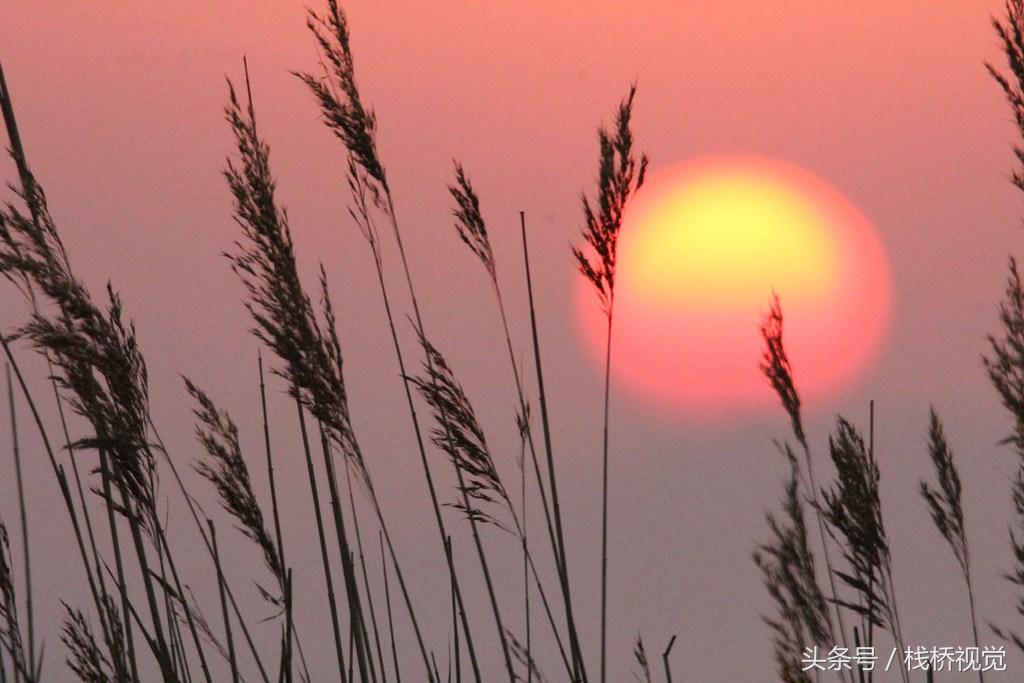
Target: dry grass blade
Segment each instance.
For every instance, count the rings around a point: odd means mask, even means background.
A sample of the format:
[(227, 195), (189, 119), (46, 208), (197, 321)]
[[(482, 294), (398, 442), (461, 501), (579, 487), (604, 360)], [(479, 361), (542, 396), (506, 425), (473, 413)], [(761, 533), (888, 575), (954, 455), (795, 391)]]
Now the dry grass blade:
[(273, 595), (260, 588), (263, 597), (278, 607), (283, 606), (284, 592), (287, 579), (278, 548), (265, 526), (263, 513), (252, 487), (249, 471), (241, 451), (237, 426), (226, 412), (219, 409), (206, 394), (185, 377), (187, 390), (197, 403), (194, 413), (199, 421), (196, 427), (196, 436), (211, 459), (197, 463), (196, 470), (216, 487), (223, 508), (238, 521), (240, 531), (261, 549), (265, 564), (278, 583), (279, 595)]
[(767, 543), (760, 545), (753, 555), (756, 564), (762, 573), (762, 578), (776, 606), (778, 615), (764, 618), (773, 633), (773, 646), (777, 673), (782, 681), (804, 682), (811, 680), (802, 669), (801, 660), (803, 649), (812, 644), (827, 646), (834, 642), (825, 598), (818, 584), (814, 556), (810, 548), (800, 487), (799, 465), (789, 445), (784, 444), (779, 447), (786, 458), (790, 470), (785, 489), (783, 518), (768, 513), (767, 519), (773, 538)]

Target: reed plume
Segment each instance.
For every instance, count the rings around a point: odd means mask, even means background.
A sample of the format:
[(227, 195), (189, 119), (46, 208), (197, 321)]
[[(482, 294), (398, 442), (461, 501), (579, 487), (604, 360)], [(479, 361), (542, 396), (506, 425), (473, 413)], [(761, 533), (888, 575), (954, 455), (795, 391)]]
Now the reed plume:
[[(461, 164), (455, 161), (455, 182), (449, 186), (449, 192), (455, 202), (452, 212), (456, 220), (455, 226), (460, 239), (480, 261), (489, 277), (497, 305), (519, 405), (515, 421), (524, 447), (519, 463), (522, 479), (522, 530), (521, 539), (524, 555), (524, 580), (527, 655), (531, 650), (529, 572), (531, 560), (526, 528), (526, 487), (525, 450), (528, 448), (557, 572), (565, 611), (572, 662), (570, 676), (574, 681), (583, 680), (585, 676), (573, 609), (564, 548), (560, 540), (563, 534), (558, 510), (553, 461), (550, 451), (550, 440), (546, 437), (545, 442), (549, 447), (549, 484), (555, 508), (554, 516), (548, 502), (548, 497), (535, 446), (530, 417), (530, 404), (527, 398), (512, 342), (503, 294), (497, 274), (497, 267), (477, 193)], [(547, 436), (548, 423), (546, 410), (542, 410), (542, 418)], [(525, 223), (521, 212), (521, 219), (525, 257)], [(532, 670), (527, 666), (527, 682), (532, 680)], [(539, 346), (534, 349), (539, 355)]]
[[(349, 213), (366, 237), (372, 252), (385, 311), (408, 407), (442, 548), (446, 548), (448, 535), (426, 453), (424, 438), (418, 418), (388, 290), (384, 276), (380, 241), (373, 209), (381, 212), (389, 223), (398, 249), (417, 329), (423, 330), (424, 326), (386, 174), (376, 149), (376, 116), (363, 102), (356, 83), (347, 17), (335, 0), (328, 0), (326, 13), (320, 14), (312, 10), (308, 13), (307, 24), (319, 48), (323, 73), (318, 76), (302, 72), (296, 74), (310, 89), (318, 103), (325, 124), (344, 145), (347, 157), (348, 180), (353, 202), (349, 207)], [(449, 557), (448, 568), (475, 680), (480, 683), (481, 675), (457, 573)], [(427, 676), (432, 675), (432, 665), (423, 648)], [(395, 571), (405, 593), (401, 571)], [(389, 541), (389, 552), (394, 553)]]
[(863, 438), (852, 424), (840, 416), (835, 434), (829, 438), (830, 455), (837, 472), (837, 481), (829, 488), (822, 490), (821, 507), (829, 529), (839, 543), (849, 571), (835, 570), (835, 575), (858, 595), (857, 602), (838, 600), (841, 604), (858, 614), (869, 624), (889, 630), (902, 652), (903, 642), (893, 583), (890, 548), (883, 521), (879, 491), (880, 471), (872, 450), (866, 447)]
[(452, 504), (472, 520), (492, 525), (507, 531), (508, 523), (497, 516), (497, 510), (508, 513), (512, 508), (511, 500), (499, 476), (490, 450), (471, 404), (444, 356), (421, 333), (420, 342), (425, 354), (422, 376), (413, 378), (413, 383), (433, 410), (437, 424), (431, 431), (431, 438), (435, 445), (446, 454), (463, 479), (459, 490), (467, 496), (467, 501)]
[[(351, 425), (339, 343), (332, 325), (322, 325), (300, 281), (287, 214), (277, 208), (275, 201), (276, 184), (269, 167), (269, 147), (258, 136), (251, 99), (243, 110), (233, 86), (229, 82), (229, 103), (224, 112), (235, 136), (238, 153), (237, 159), (229, 159), (224, 173), (235, 201), (235, 219), (246, 239), (237, 241), (235, 252), (227, 254), (233, 269), (240, 278), (249, 296), (245, 304), (255, 323), (252, 332), (273, 350), (283, 364), (272, 370), (286, 381), (291, 393), (322, 423), (365, 481), (365, 467)], [(334, 318), (325, 289), (322, 312), (329, 323)]]
[(573, 247), (572, 252), (580, 272), (593, 286), (607, 320), (602, 461), (602, 531), (600, 659), (600, 682), (606, 681), (607, 592), (608, 508), (608, 441), (613, 310), (618, 238), (626, 205), (643, 184), (648, 162), (647, 156), (634, 157), (632, 132), (630, 126), (636, 86), (634, 84), (618, 107), (613, 129), (599, 128), (599, 167), (597, 197), (593, 202), (584, 194), (581, 199), (585, 220), (583, 247)]
[[(507, 531), (507, 525), (487, 509), (497, 504), (514, 517), (512, 502), (498, 474), (494, 461), (472, 407), (446, 360), (426, 337), (422, 330), (417, 330), (424, 354), (423, 375), (411, 380), (435, 413), (436, 426), (430, 434), (434, 444), (448, 456), (455, 469), (462, 500), (452, 505), (462, 511), (469, 520), (495, 620), (507, 672), (511, 682), (516, 679), (506, 632), (491, 575), (490, 569), (478, 530), (478, 523), (490, 524)], [(518, 521), (516, 527), (521, 532)]]
[(105, 610), (108, 616), (107, 622), (114, 625), (113, 639), (107, 644), (112, 651), (108, 654), (99, 643), (86, 617), (82, 612), (62, 602), (65, 613), (61, 636), (61, 640), (68, 649), (67, 663), (69, 667), (83, 683), (129, 683), (133, 679), (127, 668), (127, 653), (123, 646), (123, 629), (119, 621), (117, 605), (108, 598), (105, 602)]
[(759, 545), (752, 558), (762, 573), (762, 579), (776, 607), (777, 615), (764, 618), (773, 634), (773, 649), (777, 673), (780, 679), (789, 683), (805, 683), (811, 680), (801, 664), (804, 649), (813, 646), (830, 648), (834, 640), (832, 625), (829, 617), (826, 599), (818, 583), (815, 559), (810, 546), (804, 512), (804, 495), (802, 491), (800, 466), (790, 446), (785, 442), (777, 446), (786, 459), (789, 471), (784, 490), (782, 517), (770, 513), (765, 516), (772, 535), (771, 541)]
[(198, 473), (213, 484), (219, 495), (222, 507), (236, 520), (240, 531), (260, 548), (265, 564), (278, 583), (278, 595), (273, 595), (260, 587), (261, 595), (272, 604), (279, 607), (283, 605), (287, 577), (278, 547), (265, 526), (263, 513), (253, 490), (248, 467), (242, 454), (237, 427), (227, 412), (219, 409), (206, 394), (187, 378), (183, 378), (187, 389), (197, 404), (193, 411), (198, 421), (195, 430), (197, 438), (210, 458), (199, 462), (195, 466)]
[[(972, 630), (975, 647), (980, 647), (977, 619), (969, 553), (962, 501), (962, 486), (958, 470), (954, 461), (953, 453), (948, 444), (943, 426), (935, 409), (931, 408), (929, 412), (928, 445), (929, 455), (936, 474), (937, 486), (924, 481), (920, 482), (920, 493), (925, 500), (934, 524), (951, 549), (963, 576), (967, 590)], [(984, 682), (984, 672), (979, 670), (979, 680)]]
[(801, 479), (816, 519), (829, 587), (828, 599), (833, 605), (833, 613), (835, 618), (834, 633), (839, 643), (846, 644), (846, 629), (839, 605), (835, 571), (829, 548), (829, 536), (821, 506), (811, 453), (804, 430), (800, 397), (794, 380), (793, 369), (784, 345), (784, 317), (778, 296), (773, 294), (769, 309), (762, 321), (760, 330), (765, 346), (759, 368), (779, 398), (790, 420), (793, 435), (802, 450), (804, 467), (802, 471), (798, 466), (794, 475)]

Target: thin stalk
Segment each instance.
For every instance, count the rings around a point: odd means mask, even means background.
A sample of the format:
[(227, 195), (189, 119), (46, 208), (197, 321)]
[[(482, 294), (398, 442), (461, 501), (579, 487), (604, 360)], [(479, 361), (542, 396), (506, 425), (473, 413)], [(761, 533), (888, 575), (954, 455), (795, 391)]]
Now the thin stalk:
[(276, 543), (282, 568), (286, 566), (282, 532), (280, 520), (270, 436), (263, 365), (261, 354), (258, 350), (258, 365), (262, 418), (265, 449), (272, 506), (272, 513), (274, 525)]
[(327, 596), (332, 623), (339, 675), (343, 683), (348, 683), (344, 659), (344, 654), (338, 617), (338, 613), (328, 554), (316, 479), (305, 421), (304, 412), (300, 401), (296, 400), (301, 434), (307, 466), (310, 487), (314, 509), (322, 562), (324, 570)]
[[(560, 562), (559, 555), (546, 494), (540, 469), (528, 414), (526, 398), (515, 355), (502, 293), (495, 268), (488, 269), (496, 300), (515, 386), (526, 444), (529, 449), (541, 497), (542, 506), (552, 545), (556, 565)], [(526, 660), (531, 662), (532, 642), (530, 612), (528, 544), (526, 528), (527, 505), (526, 490), (527, 471), (523, 459), (526, 453), (521, 453), (521, 495), (522, 533), (524, 585), (524, 603), (526, 639)], [(527, 683), (532, 683), (533, 668), (527, 665)]]
[(587, 678), (572, 609), (571, 593), (565, 549), (564, 534), (559, 503), (552, 444), (550, 422), (544, 385), (542, 362), (530, 267), (528, 244), (525, 223), (525, 213), (520, 210), (520, 223), (531, 326), (531, 332), (534, 358), (537, 377), (544, 441), (548, 470), (548, 479), (551, 495), (551, 505), (557, 542), (558, 568), (566, 614), (575, 681), (585, 682)]
[(183, 675), (186, 668), (184, 662), (186, 658), (183, 652), (179, 653), (179, 646), (183, 647), (180, 627), (174, 607), (174, 597), (167, 581), (166, 566), (162, 547), (158, 544), (156, 549), (159, 572), (159, 584), (162, 589), (164, 613), (165, 617), (172, 668), (177, 678), (189, 678)]
[[(87, 579), (99, 611), (100, 607), (99, 597), (108, 595), (95, 535), (85, 496), (74, 448), (72, 444), (63, 407), (64, 400), (60, 394), (48, 353), (46, 358), (66, 449), (68, 453), (80, 505), (85, 524), (86, 532), (95, 568), (95, 576), (83, 554), (83, 563), (86, 569)], [(128, 615), (124, 613), (121, 620), (126, 626), (124, 635), (127, 642), (127, 656), (133, 667), (133, 682), (138, 680), (135, 661), (134, 639)], [(100, 621), (106, 644), (112, 645), (110, 627), (101, 610)], [(79, 526), (76, 516), (72, 515), (72, 523), (76, 530), (76, 535), (80, 535)]]
[[(461, 683), (461, 658), (459, 638), (459, 624), (457, 612), (458, 611), (454, 588), (454, 585), (451, 590), (451, 601), (453, 637), (452, 658), (454, 661), (454, 668), (457, 683)], [(450, 558), (452, 554), (452, 542), (450, 536), (446, 541), (446, 553)], [(451, 672), (449, 670), (449, 680)]]
[(172, 552), (161, 524), (156, 524), (155, 532), (158, 545), (163, 547), (166, 554), (168, 568), (170, 569), (175, 588), (182, 599), (186, 620), (200, 663), (206, 682), (212, 683), (212, 680), (201, 639), (198, 633), (192, 610), (185, 600), (186, 594), (178, 573)]
[(388, 576), (387, 560), (384, 551), (384, 544), (383, 531), (380, 531), (379, 536), (382, 564), (382, 573), (384, 582), (386, 611), (387, 615), (390, 641), (396, 683), (401, 683), (400, 670), (398, 661), (393, 619), (392, 614)]
[[(110, 470), (106, 451), (101, 449), (99, 453), (101, 478), (101, 483), (107, 515), (107, 520), (110, 531), (115, 563), (116, 579), (121, 602), (121, 606), (127, 638), (130, 648), (134, 640), (132, 634), (134, 630), (130, 616), (130, 601), (128, 595), (123, 558), (113, 502)], [(133, 680), (140, 681), (134, 649), (130, 649), (129, 654)]]
[(230, 667), (233, 683), (239, 683), (240, 679), (234, 641), (231, 626), (231, 621), (226, 599), (224, 587), (225, 583), (216, 535), (216, 530), (212, 520), (207, 520), (209, 529), (210, 537), (213, 548), (218, 587), (218, 591), (225, 631), (225, 638), (227, 643)]
[[(281, 567), (287, 567), (283, 542), (283, 536), (281, 527), (270, 436), (262, 355), (258, 349), (258, 369), (262, 420), (265, 450), (270, 491), (276, 544), (279, 560)], [(285, 631), (281, 657), (281, 679), (287, 683), (291, 683), (292, 677), (291, 654), (292, 634), (292, 603), (290, 578), (292, 572), (289, 568), (284, 599), (285, 619)]]
[[(160, 451), (163, 455), (166, 463), (171, 471), (206, 549), (212, 560), (213, 550), (203, 525), (196, 510), (197, 505), (187, 490), (174, 462), (168, 455), (165, 447), (154, 424), (150, 423)], [(226, 594), (246, 641), (264, 683), (270, 683), (265, 668), (247, 625), (231, 589), (230, 583), (225, 580), (225, 588)]]
[(35, 668), (34, 617), (28, 522), (25, 501), (25, 495), (17, 427), (17, 420), (10, 364), (5, 364), (5, 372), (8, 398), (13, 454), (14, 458), (19, 511), (22, 534), (27, 628), (28, 658), (30, 668)]
[(122, 505), (128, 520), (137, 561), (139, 565), (153, 626), (153, 642), (156, 646), (153, 654), (157, 659), (163, 675), (170, 680), (177, 680), (173, 670), (170, 652), (161, 623), (161, 617), (157, 604), (155, 591), (144, 545), (137, 511), (131, 503), (127, 493), (122, 486), (118, 486)]
[[(803, 450), (811, 497), (823, 550), (831, 595), (831, 600), (839, 631), (839, 640), (845, 648), (846, 644), (846, 630), (838, 600), (838, 592), (835, 580), (834, 570), (829, 549), (828, 538), (823, 516), (820, 507), (818, 490), (814, 474), (813, 463), (806, 441), (802, 441), (801, 445)], [(852, 679), (852, 674), (845, 677)]]
[(608, 470), (609, 436), (610, 374), (612, 342), (614, 293), (610, 297), (608, 310), (605, 364), (603, 432), (602, 465), (602, 529), (601, 572), (600, 677), (601, 683), (606, 681), (606, 645), (607, 623), (607, 568), (608, 530)]
[(524, 465), (521, 469), (521, 508), (523, 519), (523, 532), (522, 537), (523, 559), (524, 605), (525, 619), (526, 645), (527, 676), (527, 683), (532, 683), (533, 667), (528, 664), (532, 661), (532, 639), (530, 605), (529, 566), (529, 549), (527, 533), (526, 482), (526, 470)]
[(293, 614), (292, 571), (289, 567), (287, 571), (284, 600), (285, 600), (285, 629), (281, 660), (281, 674), (278, 680), (286, 683), (290, 683), (293, 679), (292, 653), (293, 631)]
[[(469, 519), (472, 535), (484, 577), (487, 590), (499, 635), (499, 641), (502, 648), (502, 652), (511, 683), (516, 683), (516, 678), (512, 664), (505, 631), (485, 552), (479, 535), (477, 518), (471, 513)], [(455, 468), (464, 505), (467, 512), (472, 510), (470, 500), (465, 486), (464, 479), (461, 469), (457, 465)]]
[(351, 551), (343, 518), (332, 451), (325, 432), (320, 428), (322, 454), (324, 459), (330, 499), (329, 504), (331, 510), (340, 552), (344, 579), (348, 601), (348, 607), (350, 619), (350, 636), (354, 638), (355, 652), (361, 679), (364, 683), (376, 680), (372, 659), (368, 659), (368, 646), (366, 635), (367, 631), (360, 598)]
[[(213, 549), (204, 527), (196, 510), (197, 504), (188, 492), (173, 460), (169, 455), (154, 423), (150, 421), (151, 429), (167, 465), (171, 472), (180, 491), (206, 549), (212, 560), (213, 554)], [(225, 581), (225, 591), (254, 660), (264, 683), (270, 683), (266, 670), (241, 611), (231, 589), (230, 583)]]
[[(974, 592), (968, 564), (964, 572), (968, 595), (972, 629), (973, 638), (975, 647), (980, 649), (980, 641), (977, 621)], [(984, 674), (980, 667), (978, 673), (980, 683), (984, 683)]]
[(403, 598), (407, 609), (417, 642), (429, 676), (430, 676), (430, 660), (423, 639), (421, 630), (411, 601), (411, 597), (393, 545), (388, 527), (384, 519), (382, 510), (371, 484), (370, 489), (370, 496), (377, 519), (389, 552)]
[(363, 580), (364, 590), (366, 594), (367, 605), (370, 617), (381, 675), (382, 682), (386, 682), (386, 672), (379, 633), (368, 576), (356, 507), (354, 501), (350, 466), (346, 459), (345, 473), (350, 507), (356, 539), (356, 543)]
[[(0, 334), (0, 345), (3, 349), (9, 366), (12, 370), (31, 414), (57, 481), (67, 510), (72, 523), (73, 529), (83, 564), (86, 568), (90, 587), (98, 612), (102, 613), (102, 604), (97, 590), (92, 580), (84, 542), (66, 476), (62, 467), (57, 462), (56, 457), (37, 407), (8, 342), (4, 337)], [(19, 672), (15, 669), (14, 676), (20, 676)]]
[[(402, 380), (407, 404), (413, 425), (416, 441), (437, 527), (443, 548), (448, 536), (428, 461), (420, 424), (412, 394), (409, 377), (398, 337), (389, 295), (384, 279), (379, 247), (371, 241), (378, 279), (390, 332)], [(458, 580), (453, 561), (448, 557), (448, 568), (456, 593), (456, 597), (460, 605), (460, 613), (468, 651), (476, 683), (482, 683), (479, 667)], [(397, 562), (395, 562), (396, 576), (404, 585)], [(429, 678), (433, 676), (428, 658), (425, 662)], [(384, 526), (386, 538), (394, 560), (394, 552)]]

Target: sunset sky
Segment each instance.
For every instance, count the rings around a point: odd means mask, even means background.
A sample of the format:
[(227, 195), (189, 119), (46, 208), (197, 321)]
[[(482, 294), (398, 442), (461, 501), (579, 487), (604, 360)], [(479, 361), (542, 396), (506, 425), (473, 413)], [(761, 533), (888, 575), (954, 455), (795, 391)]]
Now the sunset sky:
[[(387, 168), (428, 332), (455, 367), (507, 475), (518, 487), (515, 394), (487, 276), (454, 232), (448, 193), (453, 157), (464, 164), (481, 198), (506, 296), (516, 351), (531, 368), (517, 212), (526, 211), (570, 555), (588, 657), (597, 655), (600, 533), (601, 373), (579, 321), (576, 273), (570, 251), (584, 222), (578, 195), (593, 192), (597, 170), (597, 129), (636, 80), (635, 135), (654, 172), (702, 155), (757, 155), (799, 166), (839, 192), (870, 221), (885, 253), (890, 281), (888, 322), (870, 363), (851, 382), (815, 394), (805, 407), (809, 440), (823, 467), (836, 413), (867, 427), (868, 401), (876, 401), (875, 441), (904, 629), (909, 644), (966, 645), (970, 631), (958, 570), (917, 492), (919, 479), (931, 476), (925, 441), (929, 404), (941, 413), (960, 466), (981, 616), (1017, 627), (1009, 584), (1012, 452), (1000, 444), (1011, 425), (981, 367), (986, 334), (995, 333), (1009, 254), (1023, 254), (1021, 196), (1008, 181), (1015, 133), (1009, 110), (982, 63), (1004, 64), (989, 20), (1001, 4), (983, 0), (874, 2), (647, 0), (629, 3), (565, 0), (493, 3), (346, 1), (361, 93), (378, 115), (380, 153)], [(368, 247), (346, 212), (345, 157), (294, 71), (318, 66), (300, 2), (221, 2), (62, 3), (7, 0), (0, 7), (0, 54), (31, 166), (44, 186), (76, 271), (98, 293), (109, 279), (122, 294), (148, 361), (155, 423), (182, 466), (199, 456), (182, 373), (198, 382), (237, 419), (252, 457), (262, 457), (256, 353), (241, 287), (222, 254), (239, 236), (222, 170), (233, 141), (223, 115), (228, 77), (238, 83), (247, 56), (261, 134), (265, 136), (308, 286), (322, 261), (332, 282), (355, 426), (406, 563), (416, 568), (410, 588), (425, 612), (447, 619), (447, 576), (438, 547)], [(616, 381), (612, 393), (609, 604), (609, 681), (628, 680), (637, 633), (657, 654), (675, 633), (674, 668), (687, 681), (771, 681), (771, 635), (760, 618), (773, 609), (750, 554), (768, 535), (764, 511), (778, 509), (786, 469), (771, 440), (789, 436), (786, 415), (774, 402), (731, 411), (663, 404)], [(26, 421), (23, 428), (33, 534), (33, 556), (51, 680), (70, 680), (57, 641), (59, 598), (81, 600), (81, 568), (66, 559), (70, 528), (50, 470)], [(274, 379), (271, 418), (292, 536), (297, 580), (309, 586), (299, 603), (314, 615), (301, 624), (311, 668), (329, 666), (332, 649), (319, 603), (322, 585), (294, 416), (281, 382)], [(466, 525), (451, 512), (456, 545), (485, 640), (494, 638)], [(28, 308), (10, 286), (0, 289), (0, 325), (6, 331), (24, 321)], [(411, 313), (390, 235), (384, 256), (401, 322)], [(498, 580), (521, 581), (514, 540), (493, 534), (488, 547), (508, 561)], [(0, 459), (0, 517), (17, 520), (8, 458)], [(45, 365), (22, 346), (20, 358), (39, 394), (46, 397)], [(191, 527), (171, 495), (171, 527), (189, 544)], [(217, 508), (210, 486), (193, 476), (207, 510)], [(560, 674), (553, 649), (541, 655), (552, 680)], [(234, 537), (224, 543), (244, 558), (252, 548)], [(4, 159), (0, 175), (13, 183), (17, 171)], [(198, 554), (191, 573), (212, 571)], [(437, 472), (451, 468), (434, 452)], [(986, 628), (982, 644), (999, 644)], [(439, 659), (448, 645), (437, 635)]]

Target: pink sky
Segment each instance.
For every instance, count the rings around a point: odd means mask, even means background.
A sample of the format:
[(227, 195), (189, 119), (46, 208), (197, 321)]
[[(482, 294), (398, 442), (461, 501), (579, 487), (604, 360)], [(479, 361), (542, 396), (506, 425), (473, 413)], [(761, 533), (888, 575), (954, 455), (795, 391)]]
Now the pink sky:
[[(924, 442), (928, 405), (940, 409), (961, 464), (983, 616), (1006, 621), (1012, 591), (998, 576), (1008, 568), (1010, 453), (996, 444), (1010, 429), (980, 366), (985, 334), (995, 332), (1007, 254), (1020, 251), (1020, 197), (1005, 179), (1013, 164), (1010, 114), (981, 62), (1001, 59), (989, 21), (996, 2), (668, 2), (387, 3), (347, 2), (360, 86), (379, 114), (380, 152), (389, 172), (428, 326), (456, 369), (512, 474), (514, 403), (496, 315), (482, 271), (454, 235), (446, 189), (454, 156), (464, 163), (481, 196), (510, 303), (515, 342), (527, 353), (517, 227), (519, 209), (527, 211), (541, 296), (539, 308), (572, 543), (570, 561), (578, 575), (589, 655), (596, 654), (601, 380), (574, 325), (570, 246), (582, 225), (579, 191), (591, 191), (596, 171), (596, 130), (634, 79), (639, 82), (634, 132), (656, 168), (699, 155), (737, 153), (775, 157), (806, 168), (840, 190), (873, 222), (888, 253), (894, 288), (891, 328), (876, 366), (857, 383), (809, 412), (809, 432), (820, 457), (836, 411), (864, 423), (869, 399), (876, 399), (883, 490), (907, 632), (921, 645), (956, 644), (968, 633), (954, 566), (915, 490), (928, 465)], [(248, 56), (258, 115), (309, 283), (322, 260), (334, 286), (357, 430), (396, 526), (405, 557), (424, 568), (412, 586), (428, 609), (444, 610), (441, 567), (367, 247), (346, 217), (343, 150), (318, 121), (314, 102), (288, 70), (315, 68), (316, 55), (304, 25), (302, 2), (55, 3), (7, 0), (0, 9), (0, 52), (33, 168), (43, 183), (77, 270), (97, 291), (109, 278), (122, 293), (149, 361), (156, 422), (182, 463), (198, 456), (179, 373), (197, 380), (240, 421), (245, 444), (258, 448), (255, 354), (240, 287), (220, 255), (237, 235), (221, 170), (232, 141), (220, 112), (226, 99), (225, 75), (240, 79), (242, 55)], [(767, 534), (762, 512), (778, 502), (785, 467), (770, 443), (788, 428), (781, 410), (713, 422), (696, 415), (657, 416), (621, 392), (612, 397), (611, 680), (624, 680), (631, 666), (632, 641), (641, 630), (654, 650), (678, 632), (677, 666), (687, 680), (766, 681), (771, 640), (759, 616), (771, 608), (749, 554)], [(76, 567), (59, 565), (65, 546), (37, 544), (33, 558), (43, 573), (50, 672), (66, 681), (53, 626), (65, 588), (81, 580)], [(51, 476), (30, 438), (33, 532), (68, 535)], [(294, 445), (292, 411), (277, 385), (275, 428), (283, 450)], [(21, 321), (26, 309), (9, 287), (0, 291), (0, 324), (7, 330)], [(300, 462), (282, 466), (297, 505), (306, 504)], [(314, 558), (304, 511), (285, 521)], [(320, 566), (310, 560), (308, 607), (315, 606)], [(8, 487), (0, 483), (0, 516), (16, 518)], [(311, 658), (329, 658), (330, 640), (311, 637)], [(44, 369), (23, 355), (38, 384)], [(3, 162), (3, 178), (15, 180), (13, 165)]]

